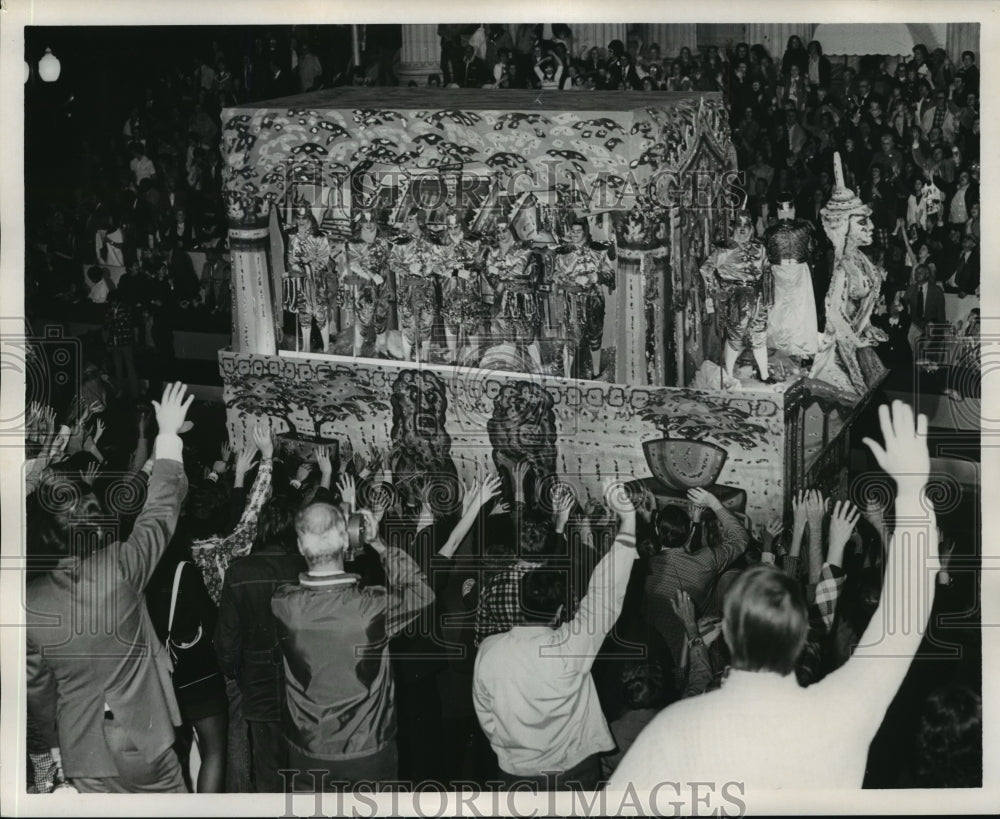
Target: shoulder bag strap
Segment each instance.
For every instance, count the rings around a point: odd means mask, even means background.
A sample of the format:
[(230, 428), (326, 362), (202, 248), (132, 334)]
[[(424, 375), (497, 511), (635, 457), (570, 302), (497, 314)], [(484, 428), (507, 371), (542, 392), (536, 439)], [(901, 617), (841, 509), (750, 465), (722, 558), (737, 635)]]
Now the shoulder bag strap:
[(169, 645), (171, 637), (172, 626), (174, 617), (182, 573), (187, 561), (180, 561), (176, 568), (173, 581), (167, 629), (167, 641)]

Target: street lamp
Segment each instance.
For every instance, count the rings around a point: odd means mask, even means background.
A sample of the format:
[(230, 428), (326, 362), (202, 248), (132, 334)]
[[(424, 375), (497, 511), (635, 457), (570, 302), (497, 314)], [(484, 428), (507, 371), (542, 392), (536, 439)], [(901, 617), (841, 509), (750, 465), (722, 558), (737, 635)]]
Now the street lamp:
[(57, 81), (60, 75), (61, 69), (60, 61), (52, 54), (51, 48), (46, 48), (45, 52), (38, 65), (38, 69), (39, 75), (44, 82), (53, 82)]

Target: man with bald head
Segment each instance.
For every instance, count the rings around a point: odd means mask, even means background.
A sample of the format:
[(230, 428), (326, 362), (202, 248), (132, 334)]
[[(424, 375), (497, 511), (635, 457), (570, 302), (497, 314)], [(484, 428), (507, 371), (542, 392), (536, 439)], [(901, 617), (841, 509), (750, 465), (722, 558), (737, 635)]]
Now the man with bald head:
[[(296, 523), (299, 550), (309, 568), (296, 583), (279, 587), (271, 601), (284, 658), (287, 708), (282, 719), (296, 790), (344, 789), (359, 781), (391, 780), (397, 777), (396, 720), (388, 641), (406, 627), (435, 597), (417, 564), (402, 550), (386, 545), (379, 536), (377, 522), (371, 513), (362, 509), (368, 544), (381, 556), (387, 585), (361, 587), (358, 576), (344, 572), (344, 557), (348, 542), (347, 522), (339, 507), (315, 502), (298, 513)], [(293, 778), (286, 775), (285, 789), (292, 789)]]

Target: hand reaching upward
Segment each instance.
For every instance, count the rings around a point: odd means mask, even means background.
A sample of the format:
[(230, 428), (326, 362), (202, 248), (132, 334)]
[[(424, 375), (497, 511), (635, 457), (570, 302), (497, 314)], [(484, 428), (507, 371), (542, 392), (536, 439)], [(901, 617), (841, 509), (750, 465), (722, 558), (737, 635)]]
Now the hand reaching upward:
[(253, 467), (257, 452), (255, 448), (251, 447), (245, 447), (237, 456), (234, 466), (234, 485), (237, 487), (242, 487), (246, 475)]
[(273, 456), (274, 446), (269, 427), (265, 422), (261, 422), (255, 425), (252, 434), (253, 442), (265, 460), (270, 460)]
[(844, 550), (854, 530), (861, 513), (848, 501), (838, 501), (835, 505), (831, 516), (829, 532), (829, 547), (827, 560), (831, 565), (842, 566)]
[(563, 532), (567, 524), (571, 513), (576, 504), (576, 498), (571, 486), (564, 483), (557, 483), (552, 487), (551, 498), (553, 507), (554, 527), (557, 533)]
[(178, 382), (166, 385), (160, 401), (152, 401), (160, 434), (171, 434), (176, 435), (184, 422), (188, 411), (194, 399), (194, 394), (184, 397), (187, 389), (184, 384)]
[(485, 477), (482, 482), (474, 481), (469, 487), (463, 487), (464, 493), (462, 502), (463, 506), (463, 515), (468, 513), (474, 509), (478, 512), (490, 500), (500, 494), (502, 484), (498, 476), (491, 474)]
[(884, 441), (882, 445), (869, 438), (863, 439), (881, 468), (895, 480), (898, 490), (918, 494), (926, 484), (930, 469), (930, 462), (927, 444), (927, 417), (921, 413), (915, 420), (912, 408), (898, 399), (890, 405), (879, 406), (879, 418)]
[(356, 505), (356, 485), (353, 476), (346, 474), (337, 481), (337, 487), (343, 503), (346, 504), (351, 512), (355, 511)]

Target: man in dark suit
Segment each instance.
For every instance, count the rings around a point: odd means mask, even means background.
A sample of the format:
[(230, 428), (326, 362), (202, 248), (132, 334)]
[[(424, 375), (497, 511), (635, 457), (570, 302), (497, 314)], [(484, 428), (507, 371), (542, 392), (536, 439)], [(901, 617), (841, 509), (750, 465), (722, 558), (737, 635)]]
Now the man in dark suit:
[(464, 56), (452, 60), (451, 67), (452, 81), (459, 86), (465, 88), (479, 88), (484, 84), (493, 80), (492, 76), (488, 74), (485, 62), (475, 55), (475, 49), (471, 46), (466, 46), (464, 50)]
[(863, 116), (867, 115), (870, 110), (872, 100), (878, 101), (881, 105), (883, 101), (881, 97), (873, 91), (870, 80), (866, 78), (861, 78), (858, 82), (858, 87), (856, 103), (858, 108), (862, 111)]
[[(235, 678), (243, 698), (243, 711), (251, 736), (251, 753), (256, 791), (266, 793), (282, 792), (283, 785), (279, 770), (287, 767), (287, 754), (282, 734), (281, 723), (285, 684), (283, 662), (270, 600), (278, 586), (296, 582), (307, 567), (304, 558), (298, 553), (294, 523), (298, 500), (289, 496), (270, 499), (262, 508), (258, 524), (258, 535), (251, 553), (232, 562), (225, 573), (214, 642), (220, 667), (227, 675)], [(331, 474), (324, 471), (323, 476), (328, 486)]]
[(943, 290), (932, 280), (927, 266), (920, 264), (915, 269), (915, 281), (910, 285), (904, 298), (910, 319), (910, 326), (908, 334), (908, 340), (915, 359), (921, 358), (918, 351), (917, 341), (933, 335), (936, 327), (945, 323), (945, 306)]
[(160, 402), (154, 402), (159, 429), (145, 504), (126, 542), (109, 541), (108, 519), (93, 495), (76, 492), (68, 504), (38, 520), (35, 533), (48, 552), (59, 557), (55, 567), (27, 584), (27, 696), (29, 708), (50, 746), (60, 752), (65, 775), (79, 791), (97, 793), (186, 792), (180, 766), (173, 749), (176, 726), (181, 722), (170, 676), (170, 660), (149, 619), (143, 592), (174, 532), (187, 485), (182, 460), (182, 443), (178, 434), (194, 395), (185, 398), (184, 384), (169, 384)]
[(963, 239), (962, 250), (955, 265), (953, 273), (946, 283), (946, 287), (958, 289), (960, 297), (975, 291), (980, 286), (980, 255), (975, 237), (967, 234)]

